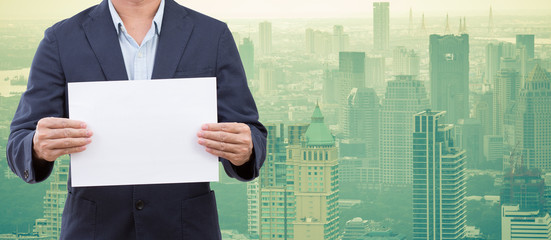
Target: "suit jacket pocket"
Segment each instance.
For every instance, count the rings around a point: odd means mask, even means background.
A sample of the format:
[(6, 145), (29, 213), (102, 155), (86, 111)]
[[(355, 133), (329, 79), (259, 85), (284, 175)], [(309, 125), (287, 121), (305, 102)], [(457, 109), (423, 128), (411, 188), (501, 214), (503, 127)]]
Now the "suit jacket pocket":
[(186, 78), (205, 77), (214, 77), (215, 75), (214, 70), (209, 68), (205, 69), (187, 70), (180, 71), (176, 71), (174, 77), (177, 78)]
[(221, 238), (215, 196), (213, 191), (210, 191), (209, 193), (188, 199), (182, 201), (182, 217), (183, 233), (184, 239), (220, 240)]
[(61, 240), (65, 239), (72, 240), (70, 239), (89, 240), (94, 239), (95, 237), (96, 204), (92, 201), (76, 197), (72, 193), (68, 193), (68, 197), (64, 209), (62, 217), (62, 223), (60, 237)]

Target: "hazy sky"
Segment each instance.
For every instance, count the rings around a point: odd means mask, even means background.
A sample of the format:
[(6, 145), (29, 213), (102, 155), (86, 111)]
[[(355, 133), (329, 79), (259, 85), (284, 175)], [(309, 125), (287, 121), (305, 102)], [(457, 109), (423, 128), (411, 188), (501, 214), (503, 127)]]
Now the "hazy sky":
[[(313, 18), (336, 17), (370, 17), (372, 13), (372, 1), (360, 0), (176, 0), (181, 4), (217, 18), (225, 19), (240, 18)], [(522, 13), (532, 13), (540, 15), (547, 14), (551, 15), (551, 0), (424, 0), (390, 0), (391, 16), (406, 16), (411, 6), (415, 15), (423, 12), (428, 16), (442, 15), (447, 12), (451, 15), (484, 15), (488, 13), (489, 6), (493, 5), (494, 15)], [(100, 0), (0, 0), (0, 19), (35, 19), (54, 18), (59, 19), (68, 17), (88, 7), (100, 2)]]

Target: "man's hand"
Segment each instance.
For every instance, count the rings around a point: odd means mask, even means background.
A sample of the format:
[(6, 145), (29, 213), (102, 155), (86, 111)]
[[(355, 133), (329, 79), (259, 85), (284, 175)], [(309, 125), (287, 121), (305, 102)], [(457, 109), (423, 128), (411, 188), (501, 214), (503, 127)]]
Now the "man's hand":
[(204, 124), (201, 131), (199, 131), (197, 135), (199, 138), (198, 143), (206, 147), (206, 151), (212, 154), (229, 160), (233, 165), (238, 166), (245, 164), (249, 160), (253, 150), (253, 146), (250, 127), (248, 125), (241, 123), (213, 123), (209, 124)]
[(33, 138), (33, 156), (36, 158), (45, 160), (51, 162), (55, 161), (59, 157), (66, 154), (70, 154), (84, 151), (86, 147), (91, 141), (92, 132), (86, 129), (86, 125), (84, 122), (62, 118), (58, 118), (48, 117), (49, 118), (44, 118), (39, 121)]

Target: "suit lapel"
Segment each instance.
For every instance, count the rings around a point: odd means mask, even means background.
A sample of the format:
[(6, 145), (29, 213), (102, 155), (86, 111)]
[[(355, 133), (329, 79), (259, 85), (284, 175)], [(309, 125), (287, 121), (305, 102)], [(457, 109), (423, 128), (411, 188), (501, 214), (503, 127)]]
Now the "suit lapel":
[(90, 13), (90, 18), (86, 19), (82, 24), (86, 36), (100, 64), (107, 81), (108, 80), (128, 80), (127, 72), (125, 66), (116, 30), (113, 23), (109, 10), (107, 1), (105, 0)]
[(184, 51), (194, 26), (190, 19), (186, 19), (187, 11), (181, 6), (172, 0), (166, 0), (162, 26), (156, 53), (154, 66), (152, 75), (152, 79), (164, 79), (173, 77)]

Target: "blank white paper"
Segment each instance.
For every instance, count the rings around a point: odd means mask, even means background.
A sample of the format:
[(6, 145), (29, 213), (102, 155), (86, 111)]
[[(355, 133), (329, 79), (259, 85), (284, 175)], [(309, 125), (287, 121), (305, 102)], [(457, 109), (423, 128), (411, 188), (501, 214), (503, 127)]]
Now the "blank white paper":
[(197, 143), (197, 133), (204, 123), (217, 123), (216, 78), (190, 78), (181, 79), (125, 81), (80, 82), (68, 84), (69, 115), (71, 119), (84, 121), (93, 133), (92, 140), (85, 151), (71, 155), (71, 182), (73, 187), (146, 184), (200, 182), (218, 181), (218, 158), (205, 151), (204, 147)]

